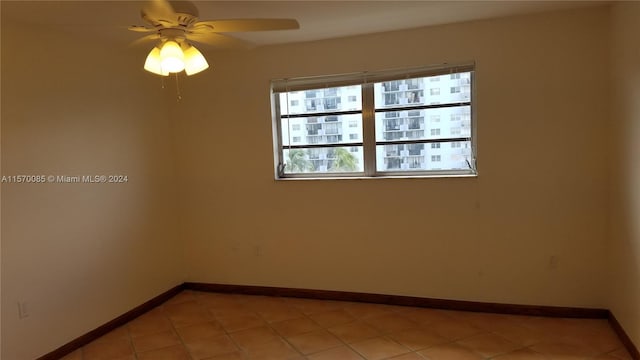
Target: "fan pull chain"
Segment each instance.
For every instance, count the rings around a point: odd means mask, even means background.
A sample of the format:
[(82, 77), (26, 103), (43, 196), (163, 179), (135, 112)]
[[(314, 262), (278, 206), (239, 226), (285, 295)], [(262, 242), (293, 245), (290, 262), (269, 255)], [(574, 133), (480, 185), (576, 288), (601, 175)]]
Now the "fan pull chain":
[(180, 91), (179, 83), (178, 78), (178, 73), (175, 73), (176, 86), (177, 96), (177, 102), (180, 102), (182, 98)]

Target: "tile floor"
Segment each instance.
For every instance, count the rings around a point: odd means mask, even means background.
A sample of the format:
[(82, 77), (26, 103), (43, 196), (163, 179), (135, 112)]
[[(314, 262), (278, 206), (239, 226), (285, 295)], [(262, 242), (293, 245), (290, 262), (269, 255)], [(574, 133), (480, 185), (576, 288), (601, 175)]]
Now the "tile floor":
[(567, 360), (590, 359), (611, 360), (632, 359), (605, 320), (549, 318), (464, 312), (358, 303), (183, 291), (162, 305), (63, 358), (65, 360), (202, 360), (272, 359), (277, 360), (380, 360), (384, 359), (405, 360), (465, 360), (469, 359), (526, 360), (556, 359)]

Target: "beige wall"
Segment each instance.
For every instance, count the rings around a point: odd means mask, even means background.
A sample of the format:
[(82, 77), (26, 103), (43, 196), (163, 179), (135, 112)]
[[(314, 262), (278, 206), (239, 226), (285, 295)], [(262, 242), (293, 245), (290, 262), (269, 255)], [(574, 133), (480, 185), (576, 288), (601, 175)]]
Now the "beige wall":
[[(156, 78), (131, 65), (140, 62), (139, 58), (106, 45), (93, 45), (59, 29), (14, 25), (2, 19), (2, 175), (37, 174), (80, 175), (103, 174), (125, 174), (130, 180), (125, 184), (2, 184), (2, 360), (23, 360), (37, 358), (184, 281), (180, 256), (180, 243), (175, 240), (175, 222), (171, 212), (174, 201), (173, 169), (169, 120), (163, 95)], [(17, 302), (28, 302), (29, 318), (18, 319)], [(3, 3), (3, 16), (8, 12)]]
[(638, 219), (640, 215), (640, 165), (640, 65), (640, 44), (636, 36), (640, 31), (640, 3), (628, 2), (614, 6), (612, 13), (612, 49), (611, 53), (613, 69), (611, 100), (613, 129), (611, 162), (613, 171), (611, 186), (611, 211), (609, 252), (611, 269), (608, 291), (609, 299), (609, 307), (636, 345), (640, 348), (640, 223)]
[[(584, 10), (517, 17), (315, 42), (262, 48), (246, 52), (210, 53), (212, 70), (183, 82), (185, 100), (172, 109), (182, 116), (176, 124), (181, 233), (186, 248), (187, 278), (192, 281), (340, 290), (507, 303), (597, 307), (605, 307), (604, 285), (607, 190), (606, 148), (608, 67), (608, 12), (605, 7)], [(390, 180), (274, 181), (273, 174), (269, 79), (405, 67), (476, 60), (479, 178)], [(557, 257), (557, 266), (550, 266), (550, 257)]]

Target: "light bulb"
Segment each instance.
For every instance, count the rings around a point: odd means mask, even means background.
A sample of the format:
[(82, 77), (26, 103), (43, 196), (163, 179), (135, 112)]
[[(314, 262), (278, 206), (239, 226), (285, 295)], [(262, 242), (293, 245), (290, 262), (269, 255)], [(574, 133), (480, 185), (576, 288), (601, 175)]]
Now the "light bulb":
[(187, 75), (192, 75), (201, 72), (209, 67), (209, 65), (204, 57), (199, 50), (194, 47), (194, 46), (189, 46), (184, 52), (184, 57), (185, 71)]
[(163, 73), (165, 71), (172, 73), (176, 73), (184, 70), (185, 65), (184, 62), (184, 54), (179, 45), (175, 41), (169, 40), (164, 43), (160, 51), (160, 62)]
[(154, 47), (150, 52), (147, 57), (144, 65), (144, 69), (155, 74), (164, 76), (168, 76), (169, 72), (163, 69), (161, 65), (160, 50), (158, 47)]

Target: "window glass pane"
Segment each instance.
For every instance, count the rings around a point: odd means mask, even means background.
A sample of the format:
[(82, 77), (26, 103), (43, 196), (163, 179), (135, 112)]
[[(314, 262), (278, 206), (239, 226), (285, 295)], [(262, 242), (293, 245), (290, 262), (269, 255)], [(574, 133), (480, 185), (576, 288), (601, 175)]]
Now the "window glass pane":
[(471, 87), (471, 72), (464, 72), (447, 75), (399, 80), (377, 83), (374, 84), (375, 104), (376, 109), (395, 107), (418, 106), (437, 104), (444, 104), (470, 101)]
[(348, 147), (328, 147), (297, 149), (283, 149), (284, 161), (286, 165), (283, 171), (287, 174), (306, 173), (332, 173), (359, 172), (363, 172), (363, 153), (362, 146), (352, 146)]
[[(351, 114), (349, 115), (322, 116), (314, 117), (299, 117), (285, 118), (281, 119), (282, 146), (295, 145), (338, 144), (362, 141), (362, 114)], [(301, 138), (296, 142), (292, 141), (295, 138)]]
[(355, 101), (361, 97), (361, 85), (317, 89), (284, 93), (280, 93), (280, 112), (282, 115), (301, 114), (307, 114), (327, 112), (354, 111), (360, 111), (362, 108), (361, 101)]
[[(461, 69), (472, 69), (470, 64), (448, 68), (413, 70), (403, 75), (396, 70), (373, 74), (376, 79), (396, 79), (383, 81), (361, 78), (361, 85), (349, 86), (337, 86), (342, 81), (360, 81), (353, 77), (322, 77), (293, 79), (290, 84), (293, 89), (310, 89), (279, 93), (285, 87), (279, 80), (274, 82), (274, 103), (278, 106), (273, 113), (281, 115), (274, 120), (279, 132), (275, 134), (278, 177), (322, 177), (375, 176), (379, 175), (395, 177), (410, 174), (417, 176), (445, 176), (459, 174), (476, 174), (475, 157), (472, 153), (471, 104), (473, 70), (466, 72)], [(363, 114), (371, 114), (371, 131), (363, 132)], [(418, 77), (419, 71), (439, 71), (439, 76)], [(371, 161), (364, 162), (365, 157)]]
[[(470, 137), (471, 133), (471, 111), (470, 106), (458, 106), (451, 107), (405, 111), (397, 111), (377, 112), (375, 115), (376, 141), (400, 141), (434, 139), (441, 139), (455, 137)], [(450, 119), (450, 121), (443, 123), (430, 120), (435, 119)], [(424, 120), (429, 118), (429, 122)]]
[(469, 165), (466, 161), (471, 161), (471, 145), (469, 141), (462, 142), (450, 143), (445, 142), (437, 143), (439, 147), (433, 147), (429, 144), (403, 144), (381, 145), (376, 145), (376, 165), (377, 171), (384, 172), (411, 171), (446, 170), (465, 170), (469, 169)]

